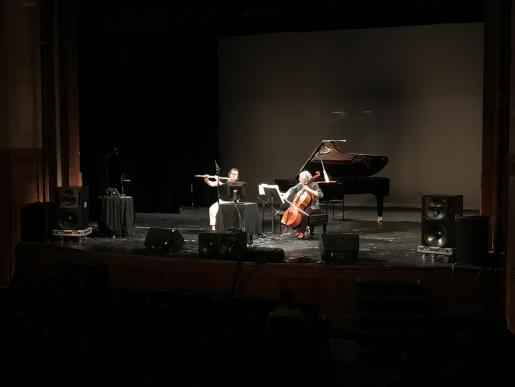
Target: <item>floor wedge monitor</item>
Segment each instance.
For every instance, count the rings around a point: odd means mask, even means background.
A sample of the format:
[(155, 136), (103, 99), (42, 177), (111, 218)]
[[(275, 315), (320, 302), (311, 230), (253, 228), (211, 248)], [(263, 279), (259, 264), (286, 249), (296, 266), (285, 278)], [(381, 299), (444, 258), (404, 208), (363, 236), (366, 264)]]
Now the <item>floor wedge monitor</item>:
[(184, 237), (177, 230), (173, 228), (150, 228), (146, 236), (144, 244), (147, 249), (156, 252), (176, 252), (180, 251), (183, 247), (185, 243)]
[(247, 241), (248, 237), (246, 232), (229, 232), (227, 233), (211, 232), (198, 233), (199, 251), (199, 256), (202, 258), (228, 260), (237, 260), (242, 258), (246, 251), (247, 247)]
[(359, 251), (359, 234), (355, 233), (336, 233), (332, 234), (321, 234), (319, 238), (319, 251), (322, 262), (327, 264), (334, 263), (343, 263), (357, 259)]

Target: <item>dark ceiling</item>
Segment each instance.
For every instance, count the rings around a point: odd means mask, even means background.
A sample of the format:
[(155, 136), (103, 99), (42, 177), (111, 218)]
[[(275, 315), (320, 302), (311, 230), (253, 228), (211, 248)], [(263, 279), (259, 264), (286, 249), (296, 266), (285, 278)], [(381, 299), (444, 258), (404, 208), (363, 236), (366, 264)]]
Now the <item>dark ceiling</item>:
[(193, 28), (217, 35), (243, 34), (268, 32), (381, 27), (411, 25), (471, 22), (483, 22), (484, 0), (360, 0), (348, 1), (326, 0), (311, 1), (303, 0), (285, 0), (219, 1), (195, 0), (184, 3), (159, 1), (135, 2), (124, 0), (117, 0), (109, 2), (95, 0), (80, 3), (81, 14), (91, 17), (122, 34), (140, 31), (151, 32), (181, 28)]

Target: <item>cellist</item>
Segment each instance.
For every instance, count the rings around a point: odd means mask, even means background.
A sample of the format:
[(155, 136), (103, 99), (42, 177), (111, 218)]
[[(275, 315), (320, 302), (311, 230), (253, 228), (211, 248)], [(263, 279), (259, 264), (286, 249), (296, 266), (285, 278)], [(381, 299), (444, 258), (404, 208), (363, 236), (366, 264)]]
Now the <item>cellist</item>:
[(318, 184), (313, 179), (313, 177), (309, 171), (302, 171), (299, 175), (299, 183), (284, 193), (283, 196), (288, 199), (293, 198), (290, 202), (294, 203), (296, 198), (303, 194), (304, 192), (310, 195), (311, 199), (308, 203), (303, 211), (308, 214), (308, 215), (302, 214), (302, 219), (296, 230), (296, 237), (299, 239), (305, 239), (305, 231), (309, 221), (309, 215), (315, 212), (320, 211), (320, 200), (323, 196), (323, 193)]

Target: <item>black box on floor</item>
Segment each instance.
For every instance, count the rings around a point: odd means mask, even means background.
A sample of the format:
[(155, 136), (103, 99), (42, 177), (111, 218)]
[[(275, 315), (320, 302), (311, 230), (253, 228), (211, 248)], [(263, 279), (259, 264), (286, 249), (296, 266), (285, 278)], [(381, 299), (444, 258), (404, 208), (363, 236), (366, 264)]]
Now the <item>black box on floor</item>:
[(246, 232), (239, 232), (221, 233), (213, 231), (212, 232), (198, 233), (199, 254), (201, 258), (213, 259), (232, 260), (241, 259), (247, 248), (247, 244), (248, 236)]
[(169, 229), (165, 228), (150, 228), (145, 239), (144, 245), (148, 250), (156, 252), (167, 252), (169, 251), (176, 252), (180, 251), (183, 247), (185, 243), (184, 238), (179, 232), (179, 231), (173, 228)]
[(252, 262), (261, 263), (266, 263), (268, 262), (273, 263), (277, 263), (284, 262), (285, 258), (285, 254), (283, 249), (279, 248), (263, 247), (251, 247), (247, 248), (243, 255), (243, 260)]
[(489, 264), (488, 259), (488, 231), (489, 217), (482, 215), (475, 215), (471, 216), (456, 216), (457, 230), (457, 264), (479, 266), (485, 266)]
[(21, 241), (44, 242), (51, 238), (51, 231), (55, 226), (56, 206), (54, 202), (37, 202), (35, 203), (30, 203), (24, 206), (21, 210)]
[(355, 233), (340, 233), (338, 234), (321, 234), (319, 238), (319, 250), (322, 262), (327, 264), (345, 262), (357, 259), (359, 248), (359, 234)]

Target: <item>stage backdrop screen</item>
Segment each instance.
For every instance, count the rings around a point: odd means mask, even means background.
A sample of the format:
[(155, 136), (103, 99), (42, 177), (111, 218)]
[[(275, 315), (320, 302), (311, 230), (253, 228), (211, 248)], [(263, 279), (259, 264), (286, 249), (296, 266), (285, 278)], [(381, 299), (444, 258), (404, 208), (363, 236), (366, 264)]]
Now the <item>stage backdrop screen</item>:
[[(482, 137), (483, 59), (483, 23), (463, 23), (385, 28), (282, 33), (221, 37), (218, 44), (220, 105), (219, 126), (220, 160), (223, 174), (231, 167), (239, 167), (241, 178), (248, 182), (247, 196), (251, 199), (259, 183), (273, 183), (274, 178), (296, 177), (302, 165), (322, 139), (347, 139), (347, 152), (387, 155), (390, 163), (376, 176), (390, 177), (390, 195), (385, 198), (385, 206), (419, 207), (422, 194), (463, 194), (466, 209), (479, 209)], [(374, 195), (351, 195), (345, 198), (348, 205), (376, 206)]]

